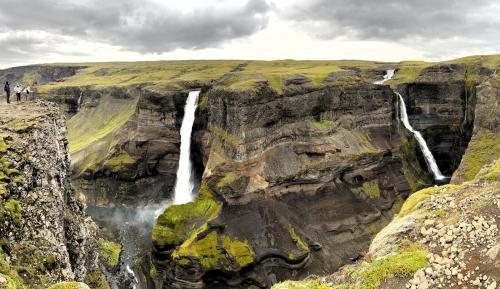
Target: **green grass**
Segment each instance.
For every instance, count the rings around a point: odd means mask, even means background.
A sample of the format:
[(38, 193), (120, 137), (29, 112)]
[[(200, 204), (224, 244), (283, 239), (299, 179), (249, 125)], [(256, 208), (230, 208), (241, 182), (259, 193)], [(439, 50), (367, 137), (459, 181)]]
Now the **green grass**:
[(433, 65), (430, 63), (414, 61), (405, 61), (398, 64), (399, 69), (398, 70), (392, 79), (386, 83), (392, 85), (397, 84), (416, 81), (422, 70), (426, 67)]
[(82, 111), (77, 114), (68, 121), (68, 137), (70, 153), (78, 152), (96, 141), (111, 133), (122, 126), (135, 112), (137, 103), (139, 98), (137, 97), (126, 99), (117, 99), (105, 94), (100, 100), (99, 104), (96, 108), (92, 108), (88, 111)]
[(100, 238), (98, 239), (99, 249), (99, 257), (102, 262), (110, 269), (116, 269), (119, 264), (120, 256), (122, 248), (122, 245), (112, 241), (103, 239), (104, 238)]
[(56, 82), (47, 84), (39, 87), (39, 92), (46, 93), (56, 88), (74, 86), (91, 86), (95, 87), (122, 86), (127, 86), (146, 83), (166, 85), (172, 89), (177, 89), (182, 88), (182, 83), (196, 81), (206, 83), (215, 80), (219, 78), (231, 70), (243, 61), (215, 61), (217, 60), (201, 61), (194, 60), (190, 61), (167, 61), (133, 62), (101, 63), (85, 63), (77, 65), (87, 66), (87, 68), (81, 69), (75, 76), (67, 78), (64, 82)]
[(126, 152), (123, 152), (119, 154), (119, 155), (105, 161), (104, 163), (104, 167), (106, 168), (110, 168), (112, 172), (116, 173), (121, 171), (122, 170), (124, 166), (131, 165), (135, 164), (136, 160), (132, 157)]
[(427, 265), (427, 261), (426, 257), (428, 253), (416, 245), (413, 245), (393, 255), (391, 255), (377, 259), (370, 263), (362, 265), (359, 272), (354, 273), (356, 279), (358, 279), (357, 283), (361, 284), (360, 288), (371, 289), (379, 288), (378, 287), (382, 281), (389, 277), (404, 278), (411, 278), (415, 272)]
[(465, 155), (464, 155), (459, 169), (456, 174), (462, 177), (462, 181), (469, 181), (474, 179), (483, 166), (492, 162), (500, 157), (500, 133), (496, 133), (482, 129), (478, 132), (476, 137), (473, 138), (469, 143)]
[(448, 185), (433, 187), (426, 188), (412, 194), (404, 203), (399, 213), (395, 218), (400, 218), (409, 214), (415, 211), (420, 208), (427, 199), (434, 195), (452, 190), (458, 187), (455, 185), (448, 184)]

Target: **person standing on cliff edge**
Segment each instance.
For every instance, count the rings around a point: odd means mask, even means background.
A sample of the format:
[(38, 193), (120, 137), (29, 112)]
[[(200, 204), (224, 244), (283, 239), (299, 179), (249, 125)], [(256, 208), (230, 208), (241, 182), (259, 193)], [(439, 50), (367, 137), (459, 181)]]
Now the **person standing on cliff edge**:
[(17, 83), (14, 89), (14, 91), (16, 94), (16, 99), (18, 103), (21, 99), (21, 94), (22, 90), (20, 85), (21, 84)]
[(7, 102), (9, 105), (10, 101), (10, 86), (8, 81), (6, 81), (4, 88), (5, 93), (6, 93)]

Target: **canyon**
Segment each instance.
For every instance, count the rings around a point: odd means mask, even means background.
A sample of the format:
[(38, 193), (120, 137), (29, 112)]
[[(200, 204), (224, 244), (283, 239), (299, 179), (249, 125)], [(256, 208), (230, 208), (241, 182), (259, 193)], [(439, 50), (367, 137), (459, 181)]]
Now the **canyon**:
[[(44, 231), (57, 231), (55, 239), (68, 249), (56, 257), (56, 266), (34, 275), (48, 275), (46, 281), (37, 281), (35, 289), (60, 281), (81, 281), (93, 288), (236, 288), (268, 288), (283, 280), (330, 274), (366, 259), (367, 252), (380, 252), (374, 245), (394, 225), (413, 194), (429, 187), (475, 181), (478, 173), (499, 158), (498, 81), (495, 70), (500, 64), (496, 56), (462, 58), (442, 63), (386, 63), (355, 61), (204, 61), (52, 65), (8, 69), (0, 72), (0, 80), (25, 81), (37, 78), (37, 121), (26, 129), (13, 132), (7, 125), (11, 120), (2, 120), (7, 148), (5, 157), (23, 176), (21, 183), (7, 180), (8, 196), (2, 196), (2, 205), (15, 200), (21, 204), (24, 226), (18, 227), (12, 218), (2, 232), (16, 232), (2, 248), (12, 266), (22, 257), (12, 248), (16, 243), (21, 251), (31, 247), (33, 228), (37, 218), (48, 218), (58, 225)], [(44, 166), (35, 170), (22, 158), (28, 139), (32, 139), (39, 153), (31, 163)], [(16, 104), (18, 111), (10, 111), (3, 105), (6, 115), (16, 116), (31, 124), (32, 116), (21, 113), (23, 104)], [(37, 196), (47, 210), (32, 216), (33, 196)], [(102, 258), (110, 245), (118, 259), (110, 263)], [(494, 177), (480, 184), (489, 190), (497, 184)], [(48, 186), (57, 196), (46, 196), (38, 187)], [(52, 209), (44, 204), (58, 202), (65, 204)], [(338, 277), (332, 277), (320, 285), (334, 284)], [(94, 281), (106, 275), (109, 285)], [(183, 136), (184, 122), (194, 116)], [(45, 171), (49, 174), (46, 181), (39, 173)], [(438, 171), (429, 162), (429, 153)], [(41, 178), (40, 185), (30, 179)], [(86, 225), (75, 228), (72, 222)]]

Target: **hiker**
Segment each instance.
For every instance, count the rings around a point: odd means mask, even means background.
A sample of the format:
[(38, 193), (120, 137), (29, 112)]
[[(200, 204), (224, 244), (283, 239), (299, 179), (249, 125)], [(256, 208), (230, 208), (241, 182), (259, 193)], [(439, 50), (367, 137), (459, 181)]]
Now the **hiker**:
[(21, 94), (22, 90), (20, 85), (21, 84), (17, 83), (14, 89), (14, 90), (16, 94), (16, 99), (18, 103), (21, 99)]
[(10, 103), (10, 86), (8, 81), (6, 81), (4, 88), (5, 94), (6, 92), (7, 103)]
[(28, 101), (28, 98), (31, 92), (31, 88), (30, 85), (27, 85), (25, 89), (24, 88), (24, 92), (26, 96), (26, 101)]

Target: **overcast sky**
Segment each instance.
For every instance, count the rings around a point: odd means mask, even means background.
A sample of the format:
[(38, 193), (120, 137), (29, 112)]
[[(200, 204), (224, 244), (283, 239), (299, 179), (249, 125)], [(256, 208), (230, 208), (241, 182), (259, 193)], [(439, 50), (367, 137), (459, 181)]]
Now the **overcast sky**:
[(442, 60), (466, 55), (500, 53), (500, 3), (496, 0), (251, 0), (26, 0), (2, 0), (0, 11), (0, 67), (32, 63), (177, 59), (365, 59), (389, 61), (398, 61), (408, 59)]

